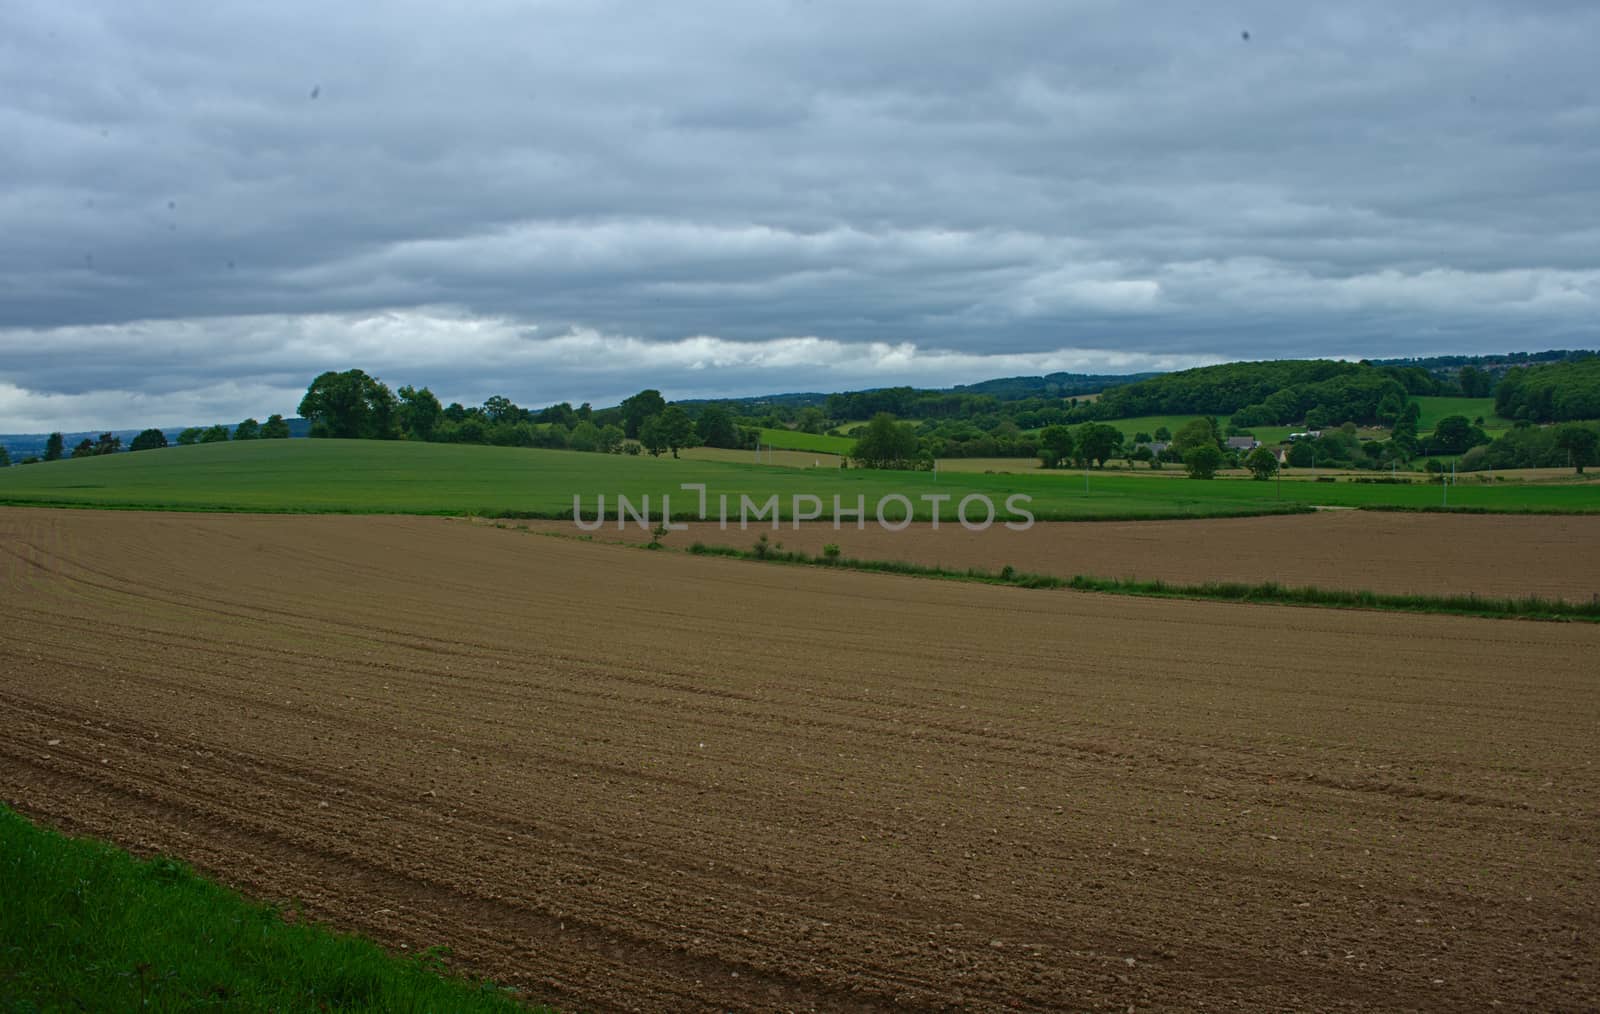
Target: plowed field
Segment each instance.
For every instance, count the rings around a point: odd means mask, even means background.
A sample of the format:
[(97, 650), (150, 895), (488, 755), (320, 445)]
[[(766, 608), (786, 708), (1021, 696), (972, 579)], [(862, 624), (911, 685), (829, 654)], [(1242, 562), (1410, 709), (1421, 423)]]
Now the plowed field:
[(0, 797), (47, 823), (178, 856), (261, 899), (302, 899), (309, 914), (409, 949), (448, 943), (460, 963), (571, 1010), (819, 1009), (1134, 1010), (1581, 1010), (1600, 1004), (1600, 627), (1106, 597), (771, 566), (529, 536), (445, 520), (2, 511), (0, 523)]
[[(1211, 581), (1264, 582), (1404, 594), (1476, 594), (1500, 597), (1544, 596), (1583, 602), (1600, 593), (1600, 516), (1414, 514), (1340, 510), (1288, 516), (1169, 521), (1037, 523), (1025, 531), (1010, 531), (998, 523), (980, 533), (947, 521), (935, 530), (923, 522), (892, 533), (871, 521), (859, 532), (851, 520), (836, 531), (830, 523), (803, 523), (799, 532), (786, 522), (778, 532), (756, 524), (741, 532), (736, 515), (725, 532), (716, 522), (691, 524), (689, 531), (671, 534), (667, 544), (681, 549), (695, 541), (748, 549), (763, 530), (787, 549), (819, 554), (828, 543), (839, 545), (844, 556), (875, 560), (898, 560), (963, 569), (975, 567), (996, 571), (1009, 564), (1021, 571), (1067, 577), (1078, 575), (1190, 583)], [(618, 533), (614, 520), (593, 539), (644, 543), (652, 537), (634, 525)], [(526, 522), (537, 530), (581, 535), (571, 522)]]

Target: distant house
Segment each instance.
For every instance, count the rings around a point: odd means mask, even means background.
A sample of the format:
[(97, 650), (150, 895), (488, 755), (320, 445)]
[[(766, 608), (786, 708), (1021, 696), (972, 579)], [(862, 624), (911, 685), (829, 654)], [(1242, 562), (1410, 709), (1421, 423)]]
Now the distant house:
[(1170, 442), (1164, 441), (1155, 441), (1142, 444), (1150, 449), (1153, 455), (1158, 456), (1170, 446)]
[(1242, 451), (1250, 451), (1260, 446), (1260, 442), (1253, 437), (1245, 436), (1228, 437), (1226, 441), (1226, 446), (1229, 450)]
[(1317, 439), (1321, 437), (1323, 430), (1311, 430), (1303, 432), (1294, 432), (1289, 435), (1289, 441), (1294, 441), (1310, 439)]

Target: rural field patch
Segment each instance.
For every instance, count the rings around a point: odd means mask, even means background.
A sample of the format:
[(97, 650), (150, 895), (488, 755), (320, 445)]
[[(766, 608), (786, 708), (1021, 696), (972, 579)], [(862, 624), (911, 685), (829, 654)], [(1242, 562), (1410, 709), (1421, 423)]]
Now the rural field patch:
[[(974, 568), (996, 572), (1008, 565), (1024, 572), (1068, 578), (1077, 575), (1188, 584), (1215, 582), (1261, 583), (1404, 594), (1553, 598), (1585, 603), (1600, 593), (1596, 548), (1600, 543), (1600, 516), (1466, 515), (1327, 511), (1290, 516), (1172, 521), (1037, 523), (1022, 532), (998, 524), (978, 533), (946, 521), (935, 530), (923, 522), (892, 533), (871, 522), (861, 531), (849, 520), (836, 530), (830, 523), (739, 528), (736, 517), (725, 531), (716, 522), (690, 523), (687, 531), (669, 533), (663, 545), (682, 549), (695, 543), (749, 549), (762, 533), (785, 549), (819, 556), (827, 545), (837, 545), (846, 558), (901, 561), (958, 570)], [(653, 537), (635, 525), (619, 532), (615, 523), (586, 536), (603, 541), (642, 543)], [(571, 522), (527, 522), (531, 530), (571, 535), (580, 534)]]
[(446, 943), (458, 963), (569, 1010), (685, 1009), (1347, 1010), (1588, 1009), (1600, 998), (1600, 768), (1595, 765), (1597, 627), (1051, 593), (746, 563), (507, 533), (448, 519), (165, 514), (0, 510), (0, 799), (49, 824), (180, 858), (259, 899), (301, 899), (308, 914), (410, 950)]

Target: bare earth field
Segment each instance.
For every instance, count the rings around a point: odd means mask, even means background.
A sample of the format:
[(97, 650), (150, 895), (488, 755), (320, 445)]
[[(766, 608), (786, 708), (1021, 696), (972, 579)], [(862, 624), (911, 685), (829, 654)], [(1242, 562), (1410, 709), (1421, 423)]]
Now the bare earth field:
[(180, 856), (259, 899), (303, 899), (308, 913), (401, 948), (449, 944), (460, 963), (571, 1010), (873, 1009), (1074, 1010), (1586, 1010), (1600, 1004), (1599, 626), (1116, 598), (772, 566), (530, 536), (443, 519), (230, 516), (0, 510), (0, 798), (50, 824)]
[[(1067, 577), (1078, 575), (1190, 583), (1228, 581), (1421, 594), (1477, 594), (1498, 597), (1544, 596), (1584, 602), (1600, 592), (1600, 516), (1433, 515), (1361, 511), (1324, 511), (1316, 514), (1206, 520), (1038, 523), (1025, 532), (1011, 531), (998, 523), (984, 532), (971, 532), (945, 521), (936, 531), (923, 522), (893, 533), (871, 522), (859, 532), (850, 521), (837, 531), (830, 522), (774, 531), (767, 525), (740, 532), (736, 518), (724, 532), (716, 522), (691, 524), (690, 530), (669, 535), (665, 545), (681, 549), (695, 542), (749, 549), (763, 531), (785, 548), (819, 555), (826, 544), (838, 544), (844, 556), (996, 571), (1009, 564), (1021, 571)], [(651, 539), (635, 525), (620, 533), (613, 521), (593, 539), (642, 543)], [(572, 522), (527, 522), (529, 529), (580, 536)]]

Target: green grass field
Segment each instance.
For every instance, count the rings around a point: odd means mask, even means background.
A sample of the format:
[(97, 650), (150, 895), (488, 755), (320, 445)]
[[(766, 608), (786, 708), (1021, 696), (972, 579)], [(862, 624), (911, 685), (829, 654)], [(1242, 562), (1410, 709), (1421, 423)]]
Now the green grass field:
[(1471, 421), (1481, 416), (1484, 420), (1484, 428), (1487, 433), (1494, 434), (1511, 428), (1513, 423), (1494, 414), (1494, 401), (1493, 397), (1477, 398), (1455, 397), (1433, 397), (1424, 396), (1412, 398), (1422, 410), (1418, 425), (1419, 433), (1431, 432), (1442, 418), (1458, 414)]
[(843, 437), (807, 433), (793, 430), (764, 428), (760, 430), (761, 445), (781, 449), (820, 452), (844, 455), (848, 455), (854, 447), (855, 440)]
[[(792, 495), (839, 496), (847, 506), (862, 495), (869, 507), (888, 492), (906, 495), (928, 516), (923, 494), (988, 494), (999, 508), (1013, 492), (1031, 495), (1031, 509), (1039, 519), (1194, 517), (1252, 514), (1322, 505), (1427, 508), (1441, 505), (1443, 489), (1436, 485), (1392, 485), (1227, 479), (1200, 481), (1127, 473), (1091, 472), (1086, 493), (1083, 472), (1063, 470), (999, 475), (852, 470), (805, 470), (740, 463), (463, 445), (329, 440), (289, 440), (209, 444), (20, 466), (0, 471), (0, 504), (232, 511), (442, 514), (543, 517), (570, 517), (575, 493), (592, 516), (597, 495), (604, 494), (613, 515), (617, 493), (637, 501), (647, 493), (657, 514), (662, 494), (670, 494), (672, 511), (681, 516), (697, 509), (696, 494), (679, 490), (680, 483), (705, 483), (714, 514), (718, 494), (728, 494), (736, 512), (741, 493), (761, 501), (777, 493), (786, 512)], [(1471, 480), (1449, 489), (1450, 507), (1494, 511), (1600, 511), (1600, 485), (1487, 483)], [(953, 501), (944, 504), (943, 517), (954, 519)]]
[(286, 922), (278, 911), (251, 903), (166, 858), (142, 862), (105, 843), (68, 837), (37, 827), (0, 805), (0, 1011), (218, 1010), (235, 1011), (335, 1010), (351, 1012), (528, 1012), (502, 989), (439, 975), (443, 969), (438, 952), (409, 959), (392, 956), (368, 941), (335, 933), (316, 925)]

